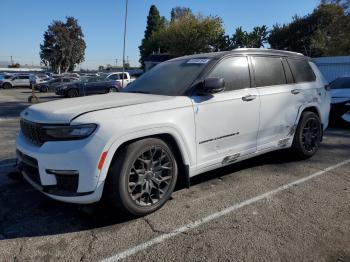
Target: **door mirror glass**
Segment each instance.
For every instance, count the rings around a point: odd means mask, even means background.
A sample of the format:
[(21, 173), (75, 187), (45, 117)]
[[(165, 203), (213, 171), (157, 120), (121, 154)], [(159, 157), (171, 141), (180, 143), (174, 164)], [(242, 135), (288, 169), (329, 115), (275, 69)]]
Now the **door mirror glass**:
[(203, 82), (202, 86), (198, 89), (198, 93), (204, 95), (208, 95), (221, 92), (224, 91), (225, 87), (225, 82), (223, 78), (206, 78)]

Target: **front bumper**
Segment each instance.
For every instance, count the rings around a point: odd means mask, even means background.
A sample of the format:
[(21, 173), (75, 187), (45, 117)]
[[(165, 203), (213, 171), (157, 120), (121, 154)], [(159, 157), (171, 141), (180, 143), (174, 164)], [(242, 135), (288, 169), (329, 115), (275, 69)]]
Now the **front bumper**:
[[(71, 141), (47, 142), (40, 146), (34, 145), (21, 134), (20, 132), (16, 139), (18, 164), (20, 170), (25, 178), (33, 187), (54, 199), (66, 202), (87, 204), (99, 201), (102, 195), (104, 181), (99, 181), (100, 172), (97, 168), (99, 157), (102, 151), (98, 150), (98, 145), (102, 146), (102, 142), (94, 136), (86, 139)], [(73, 172), (63, 172), (61, 171), (75, 171)]]

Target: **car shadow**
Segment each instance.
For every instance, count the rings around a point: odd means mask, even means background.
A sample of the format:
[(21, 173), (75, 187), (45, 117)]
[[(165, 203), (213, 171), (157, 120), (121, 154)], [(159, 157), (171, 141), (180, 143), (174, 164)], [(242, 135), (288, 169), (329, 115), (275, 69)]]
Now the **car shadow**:
[[(115, 225), (121, 226), (135, 219), (134, 217), (125, 215), (114, 209), (104, 201), (100, 203), (92, 205), (81, 205), (69, 204), (53, 200), (32, 188), (21, 176), (11, 174), (8, 180), (9, 182), (0, 186), (0, 240), (27, 237), (43, 236), (83, 231)], [(234, 176), (236, 172), (254, 167), (269, 165), (280, 165), (297, 161), (288, 151), (282, 150), (263, 155), (202, 174), (191, 179), (192, 186), (207, 182), (211, 180), (230, 175)], [(345, 155), (348, 149), (343, 145), (343, 150), (339, 150), (339, 145), (328, 144), (321, 146), (326, 149), (337, 150), (337, 154)], [(13, 158), (2, 161), (2, 164), (13, 162)], [(175, 190), (183, 190), (183, 187), (179, 187)], [(327, 136), (334, 135), (331, 131)], [(0, 176), (5, 175), (0, 172)]]
[(11, 102), (1, 102), (0, 105), (0, 118), (18, 117), (21, 111), (22, 111), (30, 105), (26, 102), (15, 102), (9, 101)]

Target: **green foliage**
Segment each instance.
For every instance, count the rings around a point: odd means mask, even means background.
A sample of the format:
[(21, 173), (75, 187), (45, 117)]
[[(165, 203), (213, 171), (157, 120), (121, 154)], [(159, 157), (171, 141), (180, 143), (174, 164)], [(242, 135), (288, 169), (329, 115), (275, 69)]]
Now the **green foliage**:
[(314, 56), (337, 55), (345, 54), (350, 52), (349, 40), (349, 15), (345, 15), (343, 8), (338, 5), (322, 4), (314, 10), (313, 13), (303, 17), (299, 17), (295, 16), (290, 24), (279, 25), (275, 25), (268, 38), (271, 48), (299, 52), (309, 56)]
[(186, 12), (181, 16), (176, 16), (167, 26), (153, 34), (150, 39), (151, 46), (158, 46), (154, 51), (160, 50), (163, 52), (167, 52), (177, 56), (179, 56), (197, 53), (214, 51), (218, 49), (224, 38), (224, 31), (221, 18), (215, 17), (207, 17), (200, 15), (195, 15)]
[(180, 19), (185, 16), (193, 16), (192, 10), (190, 8), (182, 7), (174, 7), (176, 8), (172, 8), (171, 13), (171, 22), (173, 22)]
[(336, 5), (342, 8), (346, 14), (349, 14), (350, 12), (350, 0), (321, 0), (321, 4), (326, 5)]
[(264, 25), (260, 27), (254, 27), (252, 32), (243, 31), (242, 27), (238, 27), (233, 35), (231, 39), (231, 47), (234, 48), (258, 48), (263, 47), (266, 42), (267, 44), (267, 37), (269, 33), (268, 30), (267, 26)]
[(144, 37), (140, 46), (139, 45), (140, 55), (140, 62), (143, 66), (144, 60), (144, 59), (152, 53), (156, 47), (149, 41), (150, 38), (153, 33), (158, 31), (163, 28), (164, 28), (166, 21), (165, 17), (161, 17), (157, 8), (154, 4), (150, 8), (149, 13), (147, 17), (147, 24), (145, 32)]
[(65, 72), (74, 70), (75, 65), (84, 61), (84, 57), (86, 46), (81, 28), (76, 19), (72, 17), (67, 17), (66, 22), (58, 21), (54, 21), (48, 26), (48, 30), (44, 34), (44, 42), (40, 46), (40, 57), (42, 61), (46, 66), (50, 66), (54, 71), (59, 73), (65, 70)]

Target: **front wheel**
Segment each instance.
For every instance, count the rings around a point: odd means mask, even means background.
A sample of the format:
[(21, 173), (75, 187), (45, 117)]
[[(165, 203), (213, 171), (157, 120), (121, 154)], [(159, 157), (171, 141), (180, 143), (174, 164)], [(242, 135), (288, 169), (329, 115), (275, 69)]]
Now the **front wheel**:
[(155, 138), (148, 138), (131, 143), (118, 152), (118, 156), (114, 160), (109, 171), (106, 187), (106, 193), (108, 198), (113, 205), (125, 212), (137, 216), (143, 216), (153, 212), (161, 207), (170, 197), (175, 187), (178, 173), (178, 168), (176, 160), (172, 151), (169, 147), (163, 140)]
[(294, 137), (292, 146), (292, 150), (299, 159), (306, 159), (312, 157), (317, 151), (319, 147), (322, 135), (322, 130), (321, 121), (316, 113), (307, 111), (302, 113)]
[(8, 89), (12, 88), (12, 85), (9, 83), (4, 83), (3, 86), (4, 89)]

